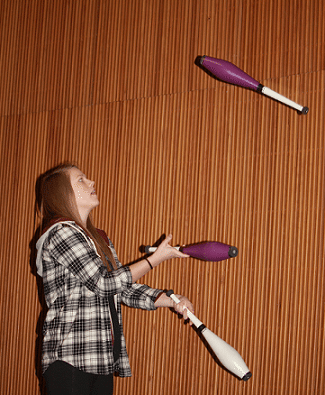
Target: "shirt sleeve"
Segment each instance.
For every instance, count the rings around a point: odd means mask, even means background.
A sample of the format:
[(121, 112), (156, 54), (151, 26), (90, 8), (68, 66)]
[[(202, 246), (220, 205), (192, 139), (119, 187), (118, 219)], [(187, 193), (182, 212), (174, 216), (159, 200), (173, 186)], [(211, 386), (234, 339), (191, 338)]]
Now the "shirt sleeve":
[(130, 307), (143, 309), (148, 310), (154, 310), (157, 308), (154, 304), (157, 298), (163, 291), (159, 289), (154, 289), (144, 284), (133, 283), (131, 287), (122, 292), (122, 302)]
[[(154, 310), (157, 308), (154, 304), (157, 298), (163, 291), (159, 289), (153, 289), (148, 286), (143, 284), (133, 283), (131, 287), (129, 287), (122, 292), (121, 296), (122, 302), (126, 305), (130, 307), (143, 309), (148, 310)], [(110, 247), (116, 262), (118, 266), (121, 265), (117, 257), (114, 245), (103, 230), (97, 229), (106, 242)]]
[(86, 240), (88, 236), (74, 227), (63, 225), (55, 230), (49, 238), (48, 246), (49, 252), (58, 263), (66, 268), (70, 273), (81, 281), (88, 289), (96, 294), (100, 297), (105, 297), (123, 292), (132, 286), (132, 276), (129, 268), (124, 266), (112, 271), (108, 271), (102, 261), (95, 248), (90, 241)]

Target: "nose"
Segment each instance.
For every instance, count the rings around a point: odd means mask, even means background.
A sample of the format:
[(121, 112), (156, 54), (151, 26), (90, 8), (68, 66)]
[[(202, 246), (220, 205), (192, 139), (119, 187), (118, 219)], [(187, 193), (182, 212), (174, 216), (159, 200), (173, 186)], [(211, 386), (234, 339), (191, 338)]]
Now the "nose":
[(95, 182), (90, 180), (90, 185), (92, 188), (95, 184)]

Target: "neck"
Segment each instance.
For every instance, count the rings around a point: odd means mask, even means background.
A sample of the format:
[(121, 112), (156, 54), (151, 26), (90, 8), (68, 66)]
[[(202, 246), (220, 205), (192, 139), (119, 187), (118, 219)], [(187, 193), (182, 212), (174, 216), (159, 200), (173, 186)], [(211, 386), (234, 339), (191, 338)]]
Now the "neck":
[(79, 213), (80, 218), (81, 222), (81, 223), (86, 230), (87, 228), (87, 224), (89, 215), (88, 211), (87, 213)]

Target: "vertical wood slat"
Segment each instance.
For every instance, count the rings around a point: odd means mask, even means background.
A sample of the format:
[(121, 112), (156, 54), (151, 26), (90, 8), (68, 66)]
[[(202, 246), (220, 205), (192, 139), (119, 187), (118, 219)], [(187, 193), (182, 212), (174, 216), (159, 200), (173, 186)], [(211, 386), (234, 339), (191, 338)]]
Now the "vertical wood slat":
[[(140, 258), (139, 245), (154, 243), (165, 232), (173, 232), (173, 243), (185, 244), (206, 239), (232, 243), (240, 249), (238, 258), (216, 264), (192, 259), (165, 263), (141, 280), (155, 287), (173, 288), (193, 300), (199, 317), (206, 325), (240, 351), (254, 375), (248, 383), (238, 381), (217, 365), (197, 334), (167, 310), (145, 312), (124, 308), (125, 329), (133, 373), (132, 379), (116, 379), (116, 393), (177, 394), (217, 393), (230, 394), (322, 394), (325, 388), (324, 295), (324, 138), (325, 34), (323, 2), (256, 1), (166, 0), (158, 2), (85, 0), (71, 3), (65, 0), (28, 2), (2, 1), (0, 8), (0, 75), (2, 88), (0, 94), (1, 155), (0, 178), (4, 196), (1, 202), (2, 246), (1, 250), (0, 327), (1, 394), (33, 394), (41, 393), (34, 366), (37, 319), (42, 309), (34, 269), (29, 266), (29, 243), (33, 235), (34, 182), (41, 172), (63, 159), (75, 160), (97, 183), (102, 205), (93, 214), (97, 224), (107, 230), (123, 263)], [(310, 108), (308, 116), (299, 116), (295, 111), (256, 93), (215, 80), (194, 64), (195, 57), (205, 54), (232, 61), (267, 86)]]

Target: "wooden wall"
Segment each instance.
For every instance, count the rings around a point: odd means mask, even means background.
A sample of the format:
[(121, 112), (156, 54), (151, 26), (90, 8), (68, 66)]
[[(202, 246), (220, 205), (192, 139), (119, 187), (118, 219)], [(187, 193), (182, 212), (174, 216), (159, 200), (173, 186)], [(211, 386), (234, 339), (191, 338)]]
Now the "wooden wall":
[[(140, 258), (139, 246), (153, 243), (164, 233), (173, 233), (173, 244), (184, 244), (204, 240), (217, 240), (238, 246), (239, 257), (216, 264), (194, 260), (166, 262), (142, 279), (151, 286), (173, 289), (188, 296), (194, 303), (197, 315), (208, 327), (238, 350), (254, 374), (246, 384), (226, 372), (216, 363), (196, 333), (168, 309), (151, 312), (124, 309), (125, 329), (133, 373), (133, 378), (116, 379), (116, 394), (180, 395), (221, 394), (315, 395), (325, 393), (324, 299), (325, 295), (324, 264), (324, 155), (325, 17), (323, 0), (299, 0), (2, 0), (0, 4), (0, 49), (1, 201), (0, 352), (0, 394), (40, 394), (44, 383), (38, 380), (39, 362), (38, 335), (43, 317), (41, 281), (36, 277), (31, 243), (34, 232), (34, 186), (39, 174), (62, 160), (74, 160), (96, 182), (101, 204), (93, 215), (97, 225), (105, 229), (113, 240), (122, 262), (127, 263)], [(306, 116), (259, 94), (215, 80), (195, 64), (195, 58), (204, 54), (230, 61), (270, 88), (311, 109)]]

